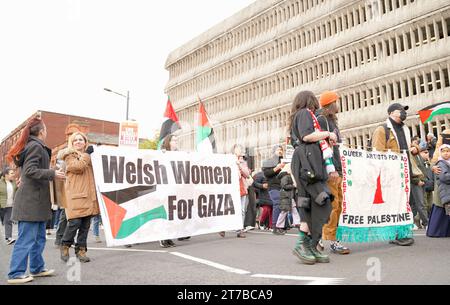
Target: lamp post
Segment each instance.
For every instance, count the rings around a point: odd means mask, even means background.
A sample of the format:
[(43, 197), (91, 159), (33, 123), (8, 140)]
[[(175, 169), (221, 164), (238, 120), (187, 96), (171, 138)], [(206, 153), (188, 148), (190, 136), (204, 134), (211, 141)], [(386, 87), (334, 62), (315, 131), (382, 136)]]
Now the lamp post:
[(126, 95), (119, 93), (107, 88), (104, 88), (105, 91), (109, 92), (114, 93), (121, 96), (126, 98), (127, 100), (126, 117), (127, 122), (129, 118), (129, 92), (128, 90)]

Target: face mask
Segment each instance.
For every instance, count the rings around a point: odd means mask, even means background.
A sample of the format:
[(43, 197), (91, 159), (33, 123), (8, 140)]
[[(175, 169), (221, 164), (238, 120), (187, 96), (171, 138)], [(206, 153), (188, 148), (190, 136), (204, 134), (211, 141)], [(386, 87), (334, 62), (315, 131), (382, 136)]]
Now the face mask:
[(400, 118), (402, 122), (406, 120), (407, 116), (407, 114), (405, 110), (402, 110), (400, 114)]

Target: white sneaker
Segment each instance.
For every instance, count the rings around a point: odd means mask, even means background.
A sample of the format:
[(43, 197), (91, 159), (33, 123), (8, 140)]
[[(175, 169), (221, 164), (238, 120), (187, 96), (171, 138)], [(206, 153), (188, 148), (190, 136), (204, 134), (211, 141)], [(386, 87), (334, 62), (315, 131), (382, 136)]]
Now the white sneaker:
[(56, 270), (50, 269), (43, 269), (42, 271), (36, 274), (31, 274), (32, 277), (46, 277), (53, 276), (55, 271)]
[(23, 275), (23, 276), (16, 278), (12, 279), (8, 279), (7, 283), (10, 284), (21, 284), (33, 281), (34, 278), (32, 276), (28, 275)]
[(6, 245), (11, 245), (17, 240), (10, 238), (8, 239), (7, 239), (6, 243), (8, 244)]
[(417, 224), (416, 226), (415, 223), (413, 226), (413, 230), (416, 231), (418, 230)]
[(254, 227), (252, 226), (248, 226), (244, 228), (243, 231), (243, 232), (247, 232), (254, 229)]
[(97, 243), (101, 243), (102, 242), (100, 238), (100, 236), (95, 236), (95, 242)]

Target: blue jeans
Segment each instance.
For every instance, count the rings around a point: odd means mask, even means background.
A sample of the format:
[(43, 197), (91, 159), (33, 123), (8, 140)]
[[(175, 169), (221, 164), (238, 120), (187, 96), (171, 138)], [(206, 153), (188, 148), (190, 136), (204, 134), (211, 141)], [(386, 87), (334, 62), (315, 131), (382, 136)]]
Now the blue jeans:
[(27, 268), (29, 257), (30, 263), (30, 273), (35, 274), (39, 273), (44, 269), (45, 263), (42, 254), (44, 250), (46, 242), (46, 222), (31, 222), (19, 221), (18, 226), (18, 237), (11, 256), (10, 271), (8, 275), (9, 280), (25, 275)]
[(273, 203), (272, 220), (273, 227), (276, 227), (276, 225), (280, 212), (281, 212), (280, 207), (280, 191), (278, 190), (272, 189), (274, 190), (269, 190), (269, 196)]
[(94, 236), (99, 236), (99, 225), (101, 220), (100, 215), (96, 215), (92, 217), (92, 221), (93, 231)]

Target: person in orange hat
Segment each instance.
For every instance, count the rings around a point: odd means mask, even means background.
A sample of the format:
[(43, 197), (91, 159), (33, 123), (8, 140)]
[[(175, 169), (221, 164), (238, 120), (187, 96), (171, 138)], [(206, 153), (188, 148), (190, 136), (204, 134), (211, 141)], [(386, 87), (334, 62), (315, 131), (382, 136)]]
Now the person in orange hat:
[[(333, 253), (342, 254), (346, 254), (351, 253), (349, 249), (336, 240), (336, 233), (342, 208), (343, 194), (341, 185), (342, 179), (342, 168), (340, 160), (340, 155), (339, 148), (336, 144), (341, 142), (340, 132), (337, 123), (337, 119), (336, 115), (339, 111), (337, 104), (339, 97), (335, 92), (327, 91), (321, 94), (319, 102), (321, 107), (317, 112), (316, 115), (322, 130), (331, 132), (336, 134), (337, 138), (337, 142), (330, 141), (330, 147), (333, 146), (333, 163), (336, 171), (329, 174), (329, 179), (327, 183), (330, 190), (334, 197), (332, 204), (332, 209), (328, 223), (323, 226), (322, 233), (322, 239), (331, 241), (330, 249)], [(324, 248), (321, 240), (318, 245), (321, 251)]]

